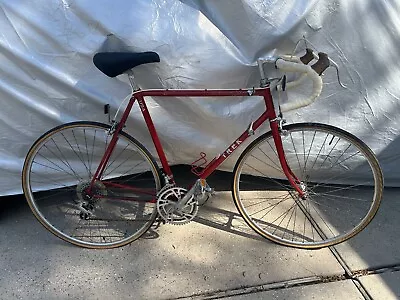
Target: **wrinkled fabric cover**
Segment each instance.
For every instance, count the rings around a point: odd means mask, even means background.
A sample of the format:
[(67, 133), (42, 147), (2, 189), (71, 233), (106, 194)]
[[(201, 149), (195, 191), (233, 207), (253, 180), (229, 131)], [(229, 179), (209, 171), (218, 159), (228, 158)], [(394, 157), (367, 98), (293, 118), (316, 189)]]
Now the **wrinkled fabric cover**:
[[(399, 64), (400, 30), (399, 1), (349, 0), (228, 0), (210, 1), (144, 0), (126, 1), (90, 0), (86, 1), (64, 0), (1, 0), (0, 5), (0, 195), (21, 193), (21, 172), (25, 156), (33, 142), (43, 133), (61, 123), (78, 120), (108, 121), (103, 112), (103, 104), (110, 103), (113, 113), (131, 90), (125, 77), (109, 78), (96, 69), (92, 62), (93, 54), (102, 51), (154, 51), (159, 53), (161, 62), (135, 67), (135, 75), (141, 88), (233, 88), (257, 86), (259, 81), (256, 58), (277, 52), (290, 53), (299, 39), (304, 35), (321, 51), (328, 53), (340, 65), (342, 78), (348, 88), (342, 89), (337, 83), (334, 69), (329, 69), (324, 77), (325, 87), (320, 100), (313, 105), (284, 115), (288, 122), (305, 121), (323, 122), (341, 127), (360, 137), (378, 154), (387, 185), (399, 186), (400, 179), (399, 138), (400, 104)], [(178, 98), (156, 99), (149, 99), (148, 104), (170, 163), (190, 163), (198, 158), (200, 151), (205, 151), (209, 159), (221, 152), (258, 116), (264, 105), (259, 99), (251, 98), (188, 99)], [(155, 152), (139, 110), (135, 107), (129, 119), (127, 131)], [(232, 171), (236, 156), (232, 156), (221, 168)], [(290, 94), (291, 98), (301, 97), (305, 91), (300, 89)], [(261, 131), (269, 130), (265, 125)]]

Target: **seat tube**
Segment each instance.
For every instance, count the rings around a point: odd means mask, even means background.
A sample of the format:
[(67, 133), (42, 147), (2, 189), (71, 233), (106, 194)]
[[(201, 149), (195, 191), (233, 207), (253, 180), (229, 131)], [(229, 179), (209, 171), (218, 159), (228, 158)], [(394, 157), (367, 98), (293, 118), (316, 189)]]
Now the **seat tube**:
[(165, 173), (168, 176), (172, 183), (175, 183), (172, 172), (169, 165), (164, 151), (160, 140), (149, 112), (146, 104), (144, 99), (144, 95), (138, 94), (135, 96), (139, 104), (142, 113), (149, 131), (155, 147)]

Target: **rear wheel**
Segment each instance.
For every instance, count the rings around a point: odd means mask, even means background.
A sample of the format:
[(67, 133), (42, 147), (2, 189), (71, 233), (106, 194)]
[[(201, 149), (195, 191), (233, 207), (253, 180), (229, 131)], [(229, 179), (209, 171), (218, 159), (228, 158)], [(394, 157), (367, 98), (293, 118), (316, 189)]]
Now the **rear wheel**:
[(262, 236), (280, 244), (295, 247), (312, 249), (330, 246), (347, 240), (365, 228), (377, 212), (382, 196), (383, 176), (375, 155), (362, 141), (344, 130), (328, 125), (309, 123), (303, 123), (284, 126), (281, 136), (287, 162), (292, 171), (301, 182), (301, 187), (306, 196), (301, 198), (288, 181), (281, 168), (271, 132), (262, 135), (246, 148), (235, 166), (233, 184), (233, 198), (239, 211), (249, 226)]
[(110, 125), (92, 122), (74, 122), (59, 126), (46, 133), (36, 141), (30, 150), (26, 158), (22, 176), (24, 193), (31, 209), (38, 220), (50, 231), (57, 236), (76, 245), (91, 248), (110, 248), (125, 245), (140, 237), (151, 225), (156, 217), (156, 195), (161, 186), (161, 181), (158, 167), (151, 155), (142, 145), (129, 135), (123, 132), (119, 133), (117, 144), (104, 170), (102, 177), (91, 186), (91, 181), (112, 137), (109, 133)]

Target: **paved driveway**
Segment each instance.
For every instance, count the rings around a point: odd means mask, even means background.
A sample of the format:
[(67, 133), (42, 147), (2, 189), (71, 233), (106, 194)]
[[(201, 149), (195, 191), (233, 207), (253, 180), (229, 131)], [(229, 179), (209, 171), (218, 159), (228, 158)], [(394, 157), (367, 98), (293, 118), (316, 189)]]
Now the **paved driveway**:
[[(34, 218), (22, 196), (0, 197), (0, 299), (175, 299), (179, 298), (198, 299), (215, 299), (225, 297), (229, 299), (321, 299), (363, 299), (370, 296), (376, 299), (400, 299), (400, 226), (398, 220), (400, 216), (400, 189), (386, 189), (382, 206), (377, 216), (369, 227), (350, 241), (331, 249), (311, 250), (301, 250), (284, 247), (262, 240), (249, 229), (241, 219), (233, 204), (229, 190), (230, 184), (230, 174), (221, 172), (211, 178), (209, 183), (219, 191), (201, 210), (196, 221), (184, 226), (163, 225), (153, 229), (142, 239), (122, 248), (107, 250), (89, 250), (70, 245), (47, 232)], [(187, 179), (187, 168), (176, 168), (177, 181)]]

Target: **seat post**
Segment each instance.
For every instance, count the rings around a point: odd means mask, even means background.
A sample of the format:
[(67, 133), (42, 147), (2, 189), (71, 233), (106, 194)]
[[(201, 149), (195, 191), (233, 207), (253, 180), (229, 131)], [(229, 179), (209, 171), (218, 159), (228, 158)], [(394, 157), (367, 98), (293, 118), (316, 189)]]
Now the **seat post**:
[(134, 92), (139, 90), (139, 88), (135, 82), (134, 78), (134, 74), (132, 69), (128, 69), (130, 70), (126, 71), (127, 74), (132, 88)]

